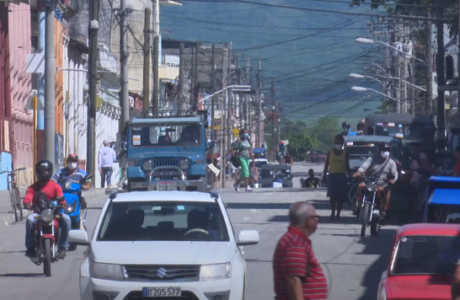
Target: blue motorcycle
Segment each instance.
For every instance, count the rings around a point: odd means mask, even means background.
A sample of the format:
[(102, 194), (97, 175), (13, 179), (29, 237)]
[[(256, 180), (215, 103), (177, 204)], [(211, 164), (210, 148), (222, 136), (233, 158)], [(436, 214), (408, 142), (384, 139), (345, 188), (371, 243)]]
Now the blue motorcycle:
[[(87, 210), (85, 210), (85, 214), (82, 219), (80, 211), (81, 209), (81, 198), (82, 186), (84, 182), (93, 177), (93, 175), (86, 175), (79, 184), (78, 183), (67, 178), (62, 179), (59, 183), (63, 191), (64, 197), (68, 205), (67, 209), (62, 209), (62, 213), (65, 213), (70, 216), (71, 222), (71, 230), (77, 230), (82, 229), (86, 230), (85, 222), (87, 215)], [(76, 249), (77, 245), (70, 243), (69, 250), (72, 251)]]

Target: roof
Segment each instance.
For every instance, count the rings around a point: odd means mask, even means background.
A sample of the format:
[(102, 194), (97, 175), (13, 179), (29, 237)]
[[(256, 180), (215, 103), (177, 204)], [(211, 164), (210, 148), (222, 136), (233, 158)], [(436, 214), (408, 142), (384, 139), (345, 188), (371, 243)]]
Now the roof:
[(460, 177), (442, 176), (431, 176), (429, 179), (429, 181), (430, 183), (435, 182), (445, 182), (456, 183), (460, 183)]
[(113, 202), (127, 202), (134, 201), (132, 202), (165, 201), (172, 201), (195, 202), (215, 202), (210, 193), (197, 192), (187, 191), (144, 191), (140, 192), (136, 192), (118, 193), (116, 197), (113, 200)]
[(368, 135), (358, 135), (354, 136), (344, 136), (346, 144), (348, 142), (360, 142), (379, 143), (390, 143), (396, 138), (388, 136)]
[(434, 124), (433, 120), (427, 117), (417, 116), (411, 114), (405, 113), (390, 113), (386, 114), (378, 114), (368, 115), (365, 120), (367, 121), (374, 122), (381, 122), (402, 123), (430, 123), (434, 125)]
[(410, 224), (402, 226), (398, 229), (398, 236), (419, 235), (441, 235), (456, 236), (460, 236), (460, 224), (447, 224), (425, 223), (419, 223), (415, 224)]
[(428, 203), (430, 204), (447, 205), (460, 205), (460, 189), (445, 189), (439, 188), (441, 189), (435, 189), (432, 194), (430, 198)]
[(195, 116), (191, 117), (182, 117), (154, 118), (133, 118), (133, 119), (130, 123), (130, 125), (143, 124), (155, 124), (176, 123), (196, 123), (203, 122), (204, 120), (205, 119), (201, 116)]

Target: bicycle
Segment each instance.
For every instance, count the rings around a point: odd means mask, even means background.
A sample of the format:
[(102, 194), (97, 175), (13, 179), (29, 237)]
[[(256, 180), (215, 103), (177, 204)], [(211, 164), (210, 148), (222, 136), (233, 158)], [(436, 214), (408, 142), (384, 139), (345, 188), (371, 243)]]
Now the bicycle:
[(0, 172), (0, 174), (2, 174), (7, 173), (8, 177), (7, 179), (8, 181), (8, 190), (10, 194), (11, 205), (12, 207), (13, 213), (15, 217), (15, 222), (22, 221), (23, 219), (23, 212), (21, 203), (21, 199), (18, 187), (17, 188), (15, 177), (15, 173), (18, 171), (23, 171), (27, 169), (25, 168), (20, 168), (13, 171), (6, 171)]

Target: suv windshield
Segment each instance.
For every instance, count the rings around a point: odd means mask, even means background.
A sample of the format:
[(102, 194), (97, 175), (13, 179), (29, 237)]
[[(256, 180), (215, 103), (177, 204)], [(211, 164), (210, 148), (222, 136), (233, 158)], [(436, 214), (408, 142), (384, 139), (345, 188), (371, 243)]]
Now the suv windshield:
[(398, 248), (395, 263), (392, 269), (392, 274), (404, 275), (413, 274), (434, 274), (449, 275), (453, 274), (454, 269), (460, 256), (460, 238), (456, 236), (405, 236), (400, 239)]
[(218, 203), (196, 202), (165, 202), (153, 201), (151, 202), (112, 202), (109, 207), (104, 218), (98, 237), (98, 241), (168, 241), (172, 240), (183, 241), (229, 241), (229, 236), (223, 216)]
[(131, 145), (135, 147), (171, 147), (175, 146), (192, 147), (197, 147), (201, 145), (201, 124), (162, 124), (160, 125), (139, 125), (131, 128)]

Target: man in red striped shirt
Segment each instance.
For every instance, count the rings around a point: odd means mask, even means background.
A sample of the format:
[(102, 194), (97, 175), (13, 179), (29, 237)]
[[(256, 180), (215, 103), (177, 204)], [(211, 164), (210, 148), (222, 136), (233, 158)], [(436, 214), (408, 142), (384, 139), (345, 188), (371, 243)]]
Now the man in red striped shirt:
[(273, 261), (275, 300), (323, 300), (327, 299), (328, 289), (327, 282), (320, 265), (315, 257), (309, 237), (316, 231), (319, 217), (316, 213), (315, 209), (312, 205), (305, 202), (299, 202), (292, 205), (289, 211), (290, 226), (288, 228), (288, 232), (283, 235), (280, 239), (275, 250)]

